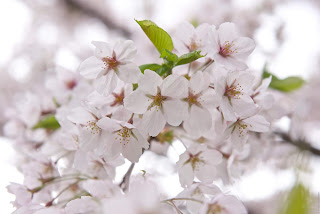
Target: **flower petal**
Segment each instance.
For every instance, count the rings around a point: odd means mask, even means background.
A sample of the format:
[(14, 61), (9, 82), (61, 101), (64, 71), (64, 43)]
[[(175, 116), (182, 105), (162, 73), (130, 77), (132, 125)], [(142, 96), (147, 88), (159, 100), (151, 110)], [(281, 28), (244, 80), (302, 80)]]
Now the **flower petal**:
[(199, 107), (195, 105), (192, 105), (190, 111), (189, 118), (186, 120), (185, 121), (183, 125), (184, 128), (187, 132), (195, 137), (199, 138), (200, 137), (207, 131), (212, 127), (212, 118), (210, 112), (206, 109)]
[(121, 62), (126, 61), (132, 61), (134, 58), (137, 52), (137, 50), (132, 40), (127, 40), (125, 41), (117, 41), (114, 46), (114, 50), (116, 54), (116, 59)]
[(164, 101), (163, 105), (163, 109), (164, 115), (168, 123), (173, 126), (177, 126), (181, 124), (181, 122), (187, 118), (188, 116), (188, 103), (185, 102), (177, 99), (174, 99), (170, 100)]
[(233, 109), (227, 97), (224, 96), (222, 100), (221, 99), (220, 108), (223, 114), (224, 119), (227, 121), (236, 121), (236, 117)]
[(138, 80), (138, 86), (139, 90), (141, 90), (151, 95), (156, 95), (157, 93), (157, 87), (161, 85), (162, 81), (163, 81), (161, 77), (155, 72), (147, 69), (147, 70), (144, 71), (144, 75)]
[(185, 78), (181, 76), (173, 74), (170, 75), (164, 79), (160, 87), (161, 91), (161, 93), (163, 96), (167, 96), (175, 98), (182, 98), (187, 97), (188, 91), (188, 80)]
[(146, 96), (144, 91), (140, 90), (140, 88), (136, 90), (129, 95), (124, 98), (124, 106), (129, 110), (137, 114), (142, 114), (146, 112), (149, 105), (151, 104), (152, 100)]
[(166, 121), (161, 111), (157, 108), (153, 107), (144, 114), (141, 124), (141, 128), (145, 131), (146, 129), (150, 136), (154, 137), (158, 135), (163, 129), (166, 123)]
[(253, 40), (247, 37), (240, 37), (235, 40), (234, 41), (234, 46), (233, 48), (237, 50), (233, 55), (235, 57), (244, 60), (251, 54), (255, 47), (255, 44)]
[(93, 115), (82, 107), (78, 107), (76, 108), (71, 110), (70, 114), (67, 117), (70, 121), (77, 124), (86, 125), (88, 121), (95, 121), (96, 119)]
[(107, 74), (100, 77), (95, 80), (94, 85), (97, 92), (104, 96), (106, 96), (110, 94), (115, 89), (117, 85), (119, 80), (117, 76), (113, 70), (110, 70)]
[(178, 174), (179, 172), (179, 179), (182, 187), (189, 186), (193, 183), (194, 178), (194, 174), (191, 164), (185, 164), (179, 169)]
[(238, 31), (237, 33), (236, 28), (234, 24), (234, 23), (227, 22), (222, 24), (219, 27), (218, 32), (220, 43), (220, 45), (225, 45), (223, 44), (227, 41), (231, 42), (237, 38), (238, 36)]
[(83, 61), (80, 65), (79, 69), (80, 75), (88, 79), (93, 79), (97, 78), (98, 74), (104, 69), (104, 65), (102, 61), (98, 59), (94, 56), (92, 56)]
[(97, 41), (93, 41), (91, 42), (94, 46), (95, 44), (96, 49), (95, 52), (95, 56), (99, 59), (101, 59), (105, 57), (112, 57), (112, 50), (113, 52), (111, 44), (105, 42)]
[(140, 70), (138, 66), (134, 63), (128, 63), (120, 65), (119, 65), (116, 74), (117, 72), (118, 77), (123, 81), (129, 83), (137, 83), (138, 80), (141, 76), (142, 75)]
[(265, 132), (269, 131), (270, 124), (263, 116), (259, 115), (255, 115), (242, 121), (248, 124), (249, 124), (248, 129), (252, 131), (259, 132)]
[(98, 126), (102, 129), (103, 129), (109, 132), (113, 132), (121, 129), (122, 128), (118, 122), (117, 121), (117, 120), (110, 119), (109, 117), (105, 117), (101, 119), (95, 124)]
[(189, 87), (192, 91), (193, 94), (197, 94), (204, 90), (208, 88), (210, 83), (210, 78), (208, 74), (206, 73), (201, 72), (203, 71), (199, 71), (192, 75), (190, 80), (189, 83)]

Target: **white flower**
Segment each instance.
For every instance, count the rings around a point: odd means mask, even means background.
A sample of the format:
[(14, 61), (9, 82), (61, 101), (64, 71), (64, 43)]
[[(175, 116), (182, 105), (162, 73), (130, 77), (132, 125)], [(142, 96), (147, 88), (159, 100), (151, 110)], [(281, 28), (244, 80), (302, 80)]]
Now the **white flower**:
[(228, 22), (220, 25), (217, 31), (214, 25), (209, 32), (210, 50), (210, 55), (215, 61), (215, 62), (233, 70), (243, 70), (248, 68), (245, 62), (244, 62), (254, 49), (255, 47), (254, 41), (252, 39), (245, 37), (239, 37), (238, 32), (237, 32), (234, 24)]
[(136, 54), (136, 48), (131, 40), (126, 41), (119, 41), (115, 43), (113, 47), (108, 43), (93, 41), (92, 43), (96, 46), (95, 55), (85, 60), (80, 66), (79, 70), (81, 75), (88, 79), (94, 79), (94, 84), (96, 89), (99, 93), (103, 95), (108, 95), (116, 88), (119, 78), (125, 82), (130, 83), (136, 83), (138, 79), (141, 74), (139, 67), (134, 63), (132, 61)]
[(236, 122), (230, 123), (224, 134), (227, 136), (231, 136), (231, 142), (236, 145), (241, 145), (246, 142), (246, 141), (248, 137), (248, 133), (249, 131), (260, 132), (265, 132), (269, 131), (269, 128), (270, 124), (263, 116), (259, 115), (250, 115), (252, 116), (242, 117), (238, 118)]
[(200, 181), (206, 183), (211, 183), (213, 180), (216, 172), (214, 167), (219, 164), (222, 160), (222, 154), (216, 150), (210, 149), (203, 145), (197, 145), (195, 144), (187, 149), (187, 151), (180, 155), (179, 160), (177, 163), (180, 181), (182, 186), (190, 186), (196, 176)]
[(262, 110), (266, 110), (271, 108), (274, 102), (274, 98), (272, 94), (267, 92), (266, 92), (271, 82), (272, 78), (272, 76), (271, 76), (268, 78), (263, 79), (261, 85), (253, 92), (251, 96), (255, 103), (258, 104), (259, 108)]
[(115, 176), (115, 168), (118, 166), (122, 165), (124, 162), (124, 158), (121, 156), (116, 157), (112, 159), (112, 157), (103, 158), (96, 154), (96, 153), (89, 151), (85, 151), (81, 149), (80, 149), (78, 150), (77, 150), (74, 156), (74, 168), (85, 174), (102, 179), (107, 179), (105, 178), (113, 179)]
[(198, 50), (202, 50), (206, 44), (208, 35), (208, 31), (210, 26), (206, 23), (200, 25), (196, 28), (194, 28), (194, 26), (188, 22), (185, 22), (178, 26), (175, 35), (174, 39), (173, 37), (174, 45), (175, 49), (181, 54), (186, 54), (186, 53)]
[(113, 113), (119, 109), (121, 107), (123, 107), (123, 101), (125, 97), (133, 91), (133, 89), (132, 84), (127, 84), (122, 81), (120, 81), (118, 85), (114, 90), (112, 93), (107, 96), (104, 96), (95, 91), (90, 94), (86, 99), (85, 101), (88, 105), (93, 106), (99, 109), (104, 115), (108, 115)]
[(73, 200), (72, 200), (69, 202), (67, 204), (65, 208), (65, 213), (68, 214), (79, 214), (79, 213), (83, 214), (100, 213), (101, 211), (101, 206), (94, 198), (87, 196), (81, 196), (83, 197)]
[(217, 107), (214, 90), (209, 87), (210, 82), (209, 74), (199, 71), (191, 76), (189, 83), (189, 88), (188, 96), (183, 99), (185, 107), (183, 108), (188, 108), (188, 118), (184, 121), (183, 126), (186, 131), (191, 135), (192, 135), (196, 138), (200, 137), (207, 131), (212, 127), (212, 118), (210, 113), (208, 109)]
[(126, 158), (132, 162), (138, 162), (139, 159), (144, 149), (148, 149), (149, 145), (148, 141), (147, 141), (136, 127), (130, 123), (112, 119), (106, 117), (100, 120), (97, 124), (101, 128), (110, 133), (106, 137), (107, 143), (102, 146), (101, 151), (107, 151), (103, 154), (110, 156), (115, 157), (121, 153)]
[(213, 214), (217, 213), (222, 214), (247, 214), (247, 212), (245, 207), (235, 196), (229, 195), (225, 195), (222, 194), (218, 195), (209, 202), (206, 203), (202, 208), (199, 213), (200, 214)]
[(254, 109), (257, 109), (250, 95), (252, 90), (251, 88), (254, 77), (253, 75), (247, 72), (230, 72), (227, 76), (223, 76), (217, 79), (214, 84), (216, 93), (220, 104), (219, 108), (223, 114), (224, 119), (227, 121), (236, 121), (236, 116), (235, 112), (241, 115), (248, 114), (245, 112), (250, 112)]
[(151, 136), (157, 136), (165, 126), (166, 122), (173, 126), (178, 126), (188, 116), (187, 107), (180, 98), (187, 97), (187, 88), (188, 82), (186, 78), (174, 74), (170, 75), (163, 80), (155, 71), (145, 70), (144, 75), (139, 79), (138, 84), (139, 85), (138, 89), (124, 99), (124, 106), (129, 110), (137, 114), (144, 114), (141, 124), (141, 129), (146, 131)]
[[(92, 151), (99, 155), (102, 155), (100, 150), (99, 147), (103, 146), (102, 144), (107, 144), (106, 137), (108, 135), (108, 131), (103, 130), (98, 124), (98, 121), (102, 118), (98, 111), (95, 111), (97, 110), (93, 108), (89, 110), (88, 110), (82, 107), (78, 107), (74, 109), (73, 109), (70, 114), (67, 118), (72, 122), (78, 125), (79, 127), (79, 146), (81, 150), (88, 152), (88, 151)], [(113, 158), (114, 157), (108, 157), (110, 158), (106, 160), (109, 160)]]

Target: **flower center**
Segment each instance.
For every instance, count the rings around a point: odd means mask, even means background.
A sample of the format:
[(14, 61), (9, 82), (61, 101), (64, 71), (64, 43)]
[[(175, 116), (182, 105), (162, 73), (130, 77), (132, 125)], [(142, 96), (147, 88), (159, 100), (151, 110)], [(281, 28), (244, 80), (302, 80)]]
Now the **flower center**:
[(123, 127), (121, 130), (117, 131), (117, 133), (115, 139), (115, 140), (119, 141), (119, 143), (124, 145), (128, 144), (128, 143), (130, 140), (130, 138), (132, 134), (131, 129), (127, 128), (128, 127)]
[[(243, 123), (242, 120), (238, 119), (232, 126), (233, 126), (232, 133), (237, 129), (238, 129), (239, 135), (239, 137), (243, 137), (245, 135), (248, 124)], [(248, 126), (252, 127), (252, 125), (250, 125)]]
[(104, 64), (106, 69), (109, 70), (111, 70), (116, 69), (119, 64), (119, 62), (117, 61), (115, 56), (111, 57), (103, 57), (102, 60)]
[(219, 54), (224, 57), (227, 57), (235, 53), (239, 53), (237, 51), (237, 49), (234, 49), (233, 51), (232, 47), (234, 46), (233, 40), (231, 43), (228, 41), (226, 41), (223, 46), (220, 46)]
[(111, 105), (112, 107), (118, 105), (123, 105), (124, 94), (124, 90), (122, 89), (121, 93), (117, 94), (113, 92), (112, 95), (114, 96), (114, 100), (112, 104)]
[(189, 154), (189, 159), (183, 164), (187, 164), (190, 163), (192, 167), (193, 170), (197, 169), (199, 165), (200, 164), (204, 164), (204, 161), (198, 156), (203, 152), (198, 152), (198, 153), (194, 155), (190, 153)]
[(193, 38), (192, 37), (190, 44), (185, 46), (189, 49), (190, 52), (197, 50), (199, 47), (199, 46)]
[(240, 99), (240, 95), (243, 95), (242, 90), (243, 92), (242, 86), (238, 84), (234, 85), (234, 82), (230, 87), (227, 85), (226, 84), (225, 92), (224, 96), (227, 96), (230, 100), (231, 98), (236, 99)]
[(191, 107), (193, 105), (201, 106), (201, 105), (198, 99), (202, 100), (201, 99), (200, 97), (199, 99), (200, 93), (198, 94), (191, 93), (193, 92), (190, 90), (189, 91), (188, 97), (183, 100), (189, 103), (189, 107)]
[(207, 214), (218, 214), (222, 212), (223, 210), (223, 208), (217, 204), (216, 203), (214, 204), (209, 204), (208, 207)]
[(96, 125), (96, 121), (88, 121), (86, 126), (87, 130), (91, 132), (91, 134), (96, 134), (100, 133), (101, 129), (100, 127)]
[(156, 107), (158, 112), (159, 109), (161, 109), (163, 102), (163, 101), (167, 99), (167, 97), (161, 95), (161, 92), (158, 86), (158, 90), (157, 95), (153, 96), (151, 95), (147, 95), (149, 98), (153, 100), (153, 102), (148, 106), (148, 110), (149, 110), (153, 107)]

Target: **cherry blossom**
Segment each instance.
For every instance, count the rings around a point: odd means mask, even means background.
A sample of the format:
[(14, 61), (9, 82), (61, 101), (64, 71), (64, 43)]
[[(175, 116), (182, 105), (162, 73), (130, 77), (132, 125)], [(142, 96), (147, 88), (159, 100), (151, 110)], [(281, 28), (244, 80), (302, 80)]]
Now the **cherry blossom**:
[(245, 62), (246, 58), (251, 54), (255, 47), (255, 43), (252, 39), (245, 37), (240, 37), (238, 33), (234, 24), (228, 22), (220, 25), (217, 31), (214, 25), (209, 32), (210, 49), (209, 54), (215, 61), (215, 62), (233, 70), (244, 70), (248, 68)]
[(200, 25), (196, 28), (191, 24), (187, 22), (183, 22), (176, 30), (176, 33), (174, 39), (174, 45), (178, 52), (182, 54), (198, 50), (202, 50), (205, 46), (207, 42), (208, 36), (208, 30), (210, 26), (206, 23)]
[(141, 123), (141, 129), (145, 130), (151, 136), (155, 136), (159, 134), (167, 122), (173, 126), (178, 126), (187, 116), (187, 105), (180, 99), (186, 97), (187, 97), (187, 89), (188, 81), (183, 77), (174, 74), (170, 75), (163, 80), (159, 75), (154, 72), (149, 70), (145, 70), (143, 77), (140, 78), (138, 82), (139, 88), (124, 99), (124, 106), (131, 111), (137, 114), (143, 114), (143, 119)]
[(133, 124), (126, 122), (115, 120), (106, 117), (102, 119), (96, 124), (104, 130), (109, 131), (109, 134), (105, 136), (107, 143), (102, 145), (101, 150), (104, 151), (104, 155), (107, 159), (107, 157), (115, 157), (121, 153), (126, 158), (132, 162), (138, 162), (139, 158), (144, 150), (142, 149), (146, 149), (150, 146), (148, 142), (140, 132)]
[(205, 146), (201, 145), (192, 145), (186, 152), (179, 156), (179, 160), (177, 163), (180, 181), (182, 186), (190, 186), (196, 176), (200, 181), (206, 183), (210, 183), (212, 182), (216, 172), (215, 169), (215, 165), (218, 165), (222, 159), (222, 155), (217, 150), (209, 149)]
[(212, 127), (212, 120), (211, 115), (208, 109), (217, 107), (217, 103), (215, 98), (215, 94), (213, 89), (209, 88), (209, 75), (200, 71), (191, 76), (189, 83), (188, 92), (188, 96), (182, 100), (186, 102), (183, 104), (188, 106), (188, 118), (184, 121), (183, 126), (186, 131), (190, 134), (198, 138)]
[(119, 79), (129, 83), (136, 83), (138, 79), (140, 74), (140, 70), (136, 64), (132, 62), (136, 54), (136, 49), (131, 39), (126, 41), (118, 41), (112, 46), (111, 44), (97, 41), (91, 42), (96, 46), (95, 55), (87, 59), (80, 65), (79, 70), (81, 75), (88, 79), (93, 79), (95, 87), (98, 92), (103, 95), (109, 95), (116, 87), (118, 83)]
[(251, 97), (252, 89), (252, 81), (254, 80), (254, 76), (247, 72), (231, 72), (226, 75), (228, 76), (223, 76), (216, 80), (214, 85), (217, 96), (220, 104), (219, 108), (223, 114), (224, 119), (227, 121), (235, 121), (237, 115), (247, 114), (246, 111), (253, 111), (256, 107)]

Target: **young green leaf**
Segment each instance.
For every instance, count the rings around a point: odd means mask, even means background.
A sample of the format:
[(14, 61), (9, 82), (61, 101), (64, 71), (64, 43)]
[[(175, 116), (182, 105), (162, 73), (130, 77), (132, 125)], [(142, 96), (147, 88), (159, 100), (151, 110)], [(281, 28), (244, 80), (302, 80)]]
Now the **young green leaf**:
[(44, 128), (50, 130), (55, 130), (61, 127), (60, 126), (60, 125), (57, 120), (56, 121), (55, 115), (50, 115), (46, 117), (39, 121), (38, 124), (36, 124), (33, 128), (33, 129)]
[(169, 34), (161, 28), (159, 27), (153, 22), (149, 20), (144, 20), (140, 21), (136, 20), (136, 21), (140, 26), (145, 33), (157, 49), (159, 51), (160, 55), (164, 49), (171, 51), (173, 50), (173, 43), (171, 38)]
[(189, 53), (188, 53), (180, 56), (177, 61), (175, 65), (176, 65), (176, 66), (190, 63), (200, 58), (204, 57), (205, 56), (200, 54), (201, 51), (194, 51)]
[(306, 188), (301, 184), (296, 184), (291, 191), (288, 197), (287, 204), (286, 202), (285, 207), (281, 213), (282, 214), (309, 214), (310, 212), (310, 194)]
[(170, 51), (166, 49), (164, 49), (161, 54), (160, 57), (161, 58), (162, 58), (170, 62), (174, 65), (178, 59), (178, 56)]
[(273, 75), (265, 70), (263, 73), (263, 78), (266, 78), (272, 75), (272, 80), (269, 86), (271, 88), (281, 91), (286, 92), (290, 92), (298, 89), (303, 86), (303, 85), (305, 82), (302, 78), (298, 77), (294, 77), (294, 76), (283, 79), (282, 80)]
[(161, 76), (166, 76), (171, 74), (172, 72), (172, 67), (169, 66), (165, 64), (163, 64), (160, 68), (155, 71), (157, 73)]
[(157, 64), (146, 64), (139, 66), (139, 67), (142, 73), (144, 73), (144, 70), (148, 69), (151, 70), (155, 71), (161, 67), (161, 65)]

